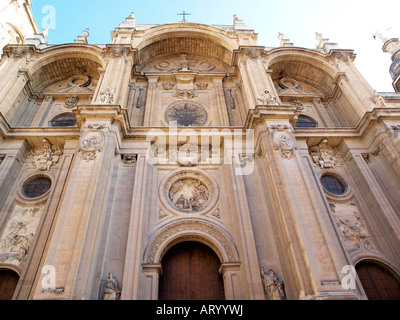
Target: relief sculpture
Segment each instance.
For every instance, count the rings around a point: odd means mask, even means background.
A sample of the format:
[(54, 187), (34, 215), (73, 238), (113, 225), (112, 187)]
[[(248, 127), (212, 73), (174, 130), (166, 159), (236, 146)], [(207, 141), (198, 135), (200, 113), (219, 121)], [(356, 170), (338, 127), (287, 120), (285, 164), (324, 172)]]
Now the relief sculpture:
[(32, 244), (42, 213), (42, 208), (26, 208), (17, 205), (0, 239), (0, 262), (18, 265), (26, 260), (26, 257)]
[(198, 180), (189, 178), (179, 180), (173, 183), (169, 191), (169, 198), (172, 203), (178, 210), (186, 212), (195, 212), (200, 211), (207, 202), (209, 198), (209, 190), (203, 183)]

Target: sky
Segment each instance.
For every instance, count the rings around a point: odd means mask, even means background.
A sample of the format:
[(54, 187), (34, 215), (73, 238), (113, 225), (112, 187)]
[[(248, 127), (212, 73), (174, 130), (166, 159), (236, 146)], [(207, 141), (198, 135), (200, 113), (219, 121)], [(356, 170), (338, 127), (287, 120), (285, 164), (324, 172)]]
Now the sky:
[(316, 48), (315, 32), (320, 33), (331, 42), (337, 43), (340, 49), (352, 49), (356, 55), (355, 65), (372, 87), (379, 92), (393, 92), (392, 80), (389, 73), (391, 55), (382, 51), (383, 42), (372, 37), (377, 31), (389, 38), (400, 38), (400, 0), (253, 0), (106, 0), (32, 0), (32, 8), (39, 30), (49, 26), (48, 40), (50, 44), (72, 43), (88, 27), (90, 32), (88, 40), (90, 44), (104, 44), (111, 43), (111, 32), (134, 11), (136, 24), (162, 24), (180, 22), (182, 18), (178, 13), (186, 12), (191, 14), (185, 18), (190, 22), (211, 25), (232, 25), (234, 13), (258, 34), (258, 46), (279, 47), (278, 32), (282, 33), (295, 47)]

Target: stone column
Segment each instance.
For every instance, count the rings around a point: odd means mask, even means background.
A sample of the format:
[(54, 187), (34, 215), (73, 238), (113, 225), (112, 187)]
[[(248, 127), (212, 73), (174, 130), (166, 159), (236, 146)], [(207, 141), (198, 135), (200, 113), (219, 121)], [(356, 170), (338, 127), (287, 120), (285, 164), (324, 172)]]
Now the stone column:
[[(70, 175), (64, 189), (57, 212), (57, 218), (53, 232), (48, 242), (47, 250), (43, 259), (43, 264), (52, 266), (55, 272), (57, 289), (63, 290), (62, 298), (77, 300), (90, 298), (101, 238), (99, 234), (103, 231), (105, 203), (107, 200), (109, 181), (112, 175), (111, 164), (114, 158), (115, 145), (119, 135), (118, 126), (112, 124), (118, 113), (118, 109), (116, 106), (104, 114), (104, 105), (95, 107), (92, 105), (87, 107), (78, 105), (81, 117), (85, 120), (82, 125), (80, 141), (80, 149), (76, 151), (76, 155), (71, 168)], [(41, 282), (44, 275), (39, 278), (33, 299), (60, 299), (59, 295), (51, 291), (42, 292)]]
[[(240, 258), (242, 262), (243, 281), (242, 286), (246, 287), (240, 289), (244, 292), (247, 292), (247, 296), (242, 298), (248, 299), (263, 300), (264, 296), (260, 280), (259, 263), (255, 243), (253, 229), (251, 222), (249, 206), (247, 201), (246, 191), (243, 179), (243, 172), (238, 159), (237, 150), (232, 150), (233, 154), (232, 165), (229, 165), (230, 170), (229, 174), (233, 187), (232, 208), (233, 212), (236, 216), (236, 227), (238, 231), (237, 235), (238, 237), (237, 244), (240, 254), (241, 252)], [(228, 272), (226, 275), (227, 282), (231, 281), (229, 276), (233, 273), (236, 277), (237, 269), (235, 273)], [(223, 142), (226, 146), (227, 142)]]
[(161, 264), (143, 264), (142, 267), (143, 276), (144, 282), (146, 282), (142, 287), (144, 288), (144, 292), (141, 292), (140, 299), (143, 300), (158, 300), (159, 286), (159, 280), (160, 276), (162, 273), (162, 268)]
[(142, 244), (142, 239), (144, 232), (143, 228), (144, 222), (145, 202), (145, 191), (147, 188), (147, 179), (152, 166), (146, 159), (146, 153), (138, 154), (135, 180), (132, 199), (131, 214), (131, 219), (128, 228), (128, 237), (126, 253), (123, 280), (123, 286), (121, 296), (121, 300), (130, 300), (141, 299), (142, 292), (139, 292), (139, 282), (145, 277), (151, 277), (151, 284), (146, 282), (145, 298), (151, 297), (152, 299), (158, 295), (158, 290), (154, 291), (159, 284), (155, 282), (158, 277), (154, 268), (144, 267), (145, 274), (141, 276), (142, 268), (141, 264), (143, 259)]
[(262, 104), (257, 98), (261, 96), (264, 92), (264, 90), (268, 90), (272, 96), (278, 102), (280, 101), (275, 88), (272, 82), (270, 75), (266, 72), (262, 62), (260, 53), (260, 49), (252, 48), (244, 49), (244, 55), (240, 56), (238, 62), (238, 66), (243, 82), (243, 86), (249, 103), (248, 108), (253, 109), (257, 105)]
[(224, 284), (225, 298), (227, 300), (242, 300), (247, 299), (242, 289), (242, 282), (243, 284), (242, 278), (241, 263), (223, 263), (220, 267), (219, 272), (223, 277)]
[(113, 95), (113, 99), (107, 104), (114, 104), (123, 105), (126, 100), (126, 95), (129, 88), (129, 79), (133, 64), (132, 56), (127, 51), (128, 49), (121, 47), (110, 47), (110, 57), (103, 75), (99, 84), (98, 90), (96, 90), (92, 104), (102, 103), (101, 98), (102, 93), (110, 91)]
[[(328, 296), (346, 299), (350, 296), (344, 291), (340, 284), (342, 276), (341, 269), (343, 265), (349, 264), (342, 249), (335, 249), (341, 247), (331, 221), (327, 218), (328, 210), (326, 203), (319, 191), (317, 183), (313, 178), (312, 168), (307, 167), (298, 150), (298, 146), (290, 125), (275, 125), (266, 123), (266, 127), (259, 121), (257, 131), (261, 133), (262, 146), (265, 151), (265, 165), (268, 176), (264, 178), (270, 181), (273, 194), (266, 194), (267, 201), (278, 201), (274, 206), (274, 227), (278, 229), (279, 240), (276, 245), (284, 249), (280, 252), (281, 267), (285, 271), (280, 273), (285, 277), (283, 281), (292, 285), (290, 289), (292, 295), (296, 298), (306, 296), (311, 296), (317, 299), (327, 289), (321, 284), (326, 283), (336, 284), (329, 288), (331, 292)], [(357, 293), (351, 293), (352, 298), (357, 297)]]
[(148, 87), (146, 103), (145, 110), (144, 122), (143, 126), (151, 126), (153, 123), (153, 115), (155, 107), (155, 103), (156, 93), (157, 88), (158, 76), (148, 76)]
[(217, 103), (217, 107), (219, 111), (220, 124), (218, 125), (223, 126), (227, 126), (229, 125), (229, 121), (225, 100), (223, 88), (223, 79), (221, 78), (213, 78)]

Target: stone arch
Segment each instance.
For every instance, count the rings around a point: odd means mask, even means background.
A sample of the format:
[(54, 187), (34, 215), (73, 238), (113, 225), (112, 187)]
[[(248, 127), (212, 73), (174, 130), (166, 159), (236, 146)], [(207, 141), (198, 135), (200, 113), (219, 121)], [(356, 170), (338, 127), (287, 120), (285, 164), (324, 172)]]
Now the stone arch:
[(142, 65), (156, 56), (164, 54), (182, 53), (209, 56), (221, 60), (230, 65), (232, 60), (233, 50), (237, 47), (233, 40), (229, 39), (228, 35), (222, 30), (211, 26), (189, 23), (182, 24), (178, 23), (158, 26), (146, 31), (146, 36), (134, 46), (138, 49), (139, 57), (139, 64)]
[(273, 70), (271, 75), (274, 82), (278, 82), (283, 77), (288, 77), (307, 84), (313, 87), (326, 96), (331, 95), (338, 72), (327, 60), (325, 54), (302, 48), (279, 48), (268, 51), (268, 61), (266, 61), (266, 68)]
[(100, 75), (99, 67), (100, 68), (104, 67), (104, 62), (101, 56), (102, 50), (99, 48), (87, 45), (73, 46), (59, 45), (44, 50), (40, 54), (37, 60), (30, 65), (29, 70), (32, 80), (32, 87), (34, 91), (40, 93), (48, 86), (57, 82), (79, 74), (86, 74), (93, 79), (99, 79)]
[(374, 300), (390, 300), (394, 299), (396, 300), (400, 299), (400, 273), (390, 264), (378, 258), (365, 257), (360, 259), (354, 264), (357, 272), (358, 277), (368, 298)]
[(0, 265), (0, 300), (11, 300), (13, 296), (18, 285), (18, 284), (20, 277), (20, 272), (14, 267), (6, 265)]
[(230, 235), (226, 232), (214, 224), (200, 219), (185, 219), (165, 226), (158, 230), (150, 240), (148, 246), (145, 251), (144, 258), (144, 264), (160, 264), (165, 253), (173, 246), (184, 241), (195, 241), (203, 243), (213, 249), (218, 256), (222, 264), (225, 263), (239, 263), (239, 255), (236, 247)]

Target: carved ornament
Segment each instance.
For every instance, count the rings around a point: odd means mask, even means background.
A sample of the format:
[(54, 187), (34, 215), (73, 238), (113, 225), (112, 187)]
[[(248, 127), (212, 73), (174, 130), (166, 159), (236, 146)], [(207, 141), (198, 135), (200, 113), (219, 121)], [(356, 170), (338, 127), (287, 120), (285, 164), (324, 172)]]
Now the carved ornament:
[(42, 146), (38, 148), (32, 150), (30, 154), (33, 156), (33, 163), (35, 167), (35, 170), (40, 171), (49, 171), (51, 167), (58, 163), (60, 158), (63, 153), (63, 148), (56, 146), (52, 145), (47, 139), (42, 139)]

